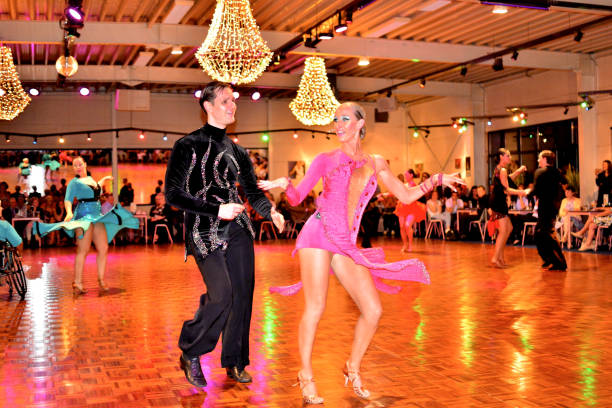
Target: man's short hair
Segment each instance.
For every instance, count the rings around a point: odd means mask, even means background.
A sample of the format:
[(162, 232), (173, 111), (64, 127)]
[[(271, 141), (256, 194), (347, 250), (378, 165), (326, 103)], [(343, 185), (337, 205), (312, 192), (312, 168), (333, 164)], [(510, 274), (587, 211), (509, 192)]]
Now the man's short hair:
[(550, 150), (544, 150), (541, 152), (541, 156), (546, 159), (547, 164), (550, 166), (554, 165), (556, 156), (555, 153)]
[(205, 86), (202, 90), (199, 102), (202, 110), (205, 111), (204, 106), (204, 102), (207, 101), (213, 103), (215, 99), (219, 92), (226, 88), (232, 89), (230, 84), (218, 81), (212, 81)]

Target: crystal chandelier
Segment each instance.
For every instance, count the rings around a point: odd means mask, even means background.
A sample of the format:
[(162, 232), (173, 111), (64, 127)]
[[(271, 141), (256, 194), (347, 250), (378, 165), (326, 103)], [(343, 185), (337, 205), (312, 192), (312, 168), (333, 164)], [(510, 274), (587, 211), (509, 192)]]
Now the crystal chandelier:
[(296, 97), (289, 105), (292, 112), (300, 122), (306, 125), (326, 125), (332, 122), (336, 110), (339, 104), (332, 91), (327, 77), (324, 59), (319, 57), (310, 57), (305, 59), (305, 69), (299, 84), (298, 92)]
[(261, 36), (260, 32), (252, 13), (249, 0), (217, 0), (214, 16), (205, 41), (196, 53), (196, 57), (203, 68), (213, 79), (234, 84), (243, 84), (252, 82), (259, 77), (269, 64), (273, 54)]
[(0, 46), (0, 120), (11, 120), (18, 116), (25, 108), (30, 103), (31, 99), (23, 89), (14, 65), (11, 51), (8, 47)]

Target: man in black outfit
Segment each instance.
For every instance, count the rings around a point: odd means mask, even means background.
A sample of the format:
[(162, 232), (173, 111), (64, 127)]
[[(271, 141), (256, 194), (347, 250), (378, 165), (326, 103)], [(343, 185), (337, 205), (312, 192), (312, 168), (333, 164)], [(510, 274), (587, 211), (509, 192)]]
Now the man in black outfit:
[(539, 154), (538, 161), (539, 168), (535, 171), (533, 191), (529, 192), (538, 198), (538, 217), (535, 234), (537, 250), (544, 262), (542, 266), (551, 270), (564, 271), (568, 268), (559, 242), (554, 229), (554, 222), (559, 210), (561, 201), (563, 196), (562, 183), (562, 176), (559, 171), (554, 167), (555, 161), (555, 153), (549, 150), (544, 150)]
[(169, 204), (185, 212), (185, 242), (187, 256), (193, 254), (208, 291), (200, 297), (200, 305), (193, 319), (184, 322), (179, 341), (181, 351), (180, 364), (188, 381), (195, 386), (204, 387), (206, 383), (200, 364), (199, 357), (213, 350), (222, 334), (221, 366), (225, 367), (229, 377), (241, 383), (251, 382), (252, 378), (245, 368), (249, 363), (249, 335), (254, 285), (254, 232), (242, 201), (239, 197), (236, 182), (240, 183), (252, 207), (265, 218), (273, 222), (282, 233), (284, 220), (281, 214), (276, 212), (267, 198), (257, 187), (253, 168), (246, 149), (233, 143), (226, 133), (226, 126), (234, 122), (236, 106), (231, 87), (227, 83), (211, 82), (203, 90), (199, 103), (207, 115), (207, 125), (182, 138), (175, 143), (166, 172), (166, 197)]

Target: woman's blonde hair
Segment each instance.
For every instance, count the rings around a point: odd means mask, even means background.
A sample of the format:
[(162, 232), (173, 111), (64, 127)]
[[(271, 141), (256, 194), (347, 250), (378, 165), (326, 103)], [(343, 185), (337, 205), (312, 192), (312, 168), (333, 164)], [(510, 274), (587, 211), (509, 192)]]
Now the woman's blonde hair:
[(342, 106), (346, 106), (350, 107), (353, 113), (358, 120), (362, 119), (364, 120), (364, 124), (360, 130), (360, 139), (364, 139), (366, 134), (366, 130), (365, 121), (366, 116), (364, 108), (360, 105), (354, 102), (346, 102), (341, 105)]

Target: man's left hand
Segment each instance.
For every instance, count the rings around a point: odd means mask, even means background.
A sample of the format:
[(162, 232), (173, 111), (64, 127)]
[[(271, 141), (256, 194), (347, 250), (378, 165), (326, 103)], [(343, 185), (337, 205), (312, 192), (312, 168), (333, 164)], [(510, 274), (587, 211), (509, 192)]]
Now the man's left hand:
[(285, 222), (284, 218), (282, 214), (278, 212), (273, 208), (271, 211), (271, 217), (274, 224), (277, 229), (278, 229), (279, 233), (282, 233), (284, 230)]

